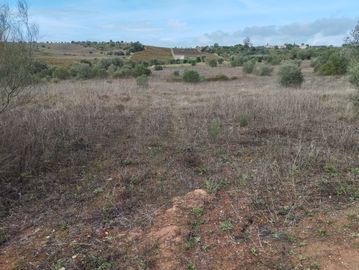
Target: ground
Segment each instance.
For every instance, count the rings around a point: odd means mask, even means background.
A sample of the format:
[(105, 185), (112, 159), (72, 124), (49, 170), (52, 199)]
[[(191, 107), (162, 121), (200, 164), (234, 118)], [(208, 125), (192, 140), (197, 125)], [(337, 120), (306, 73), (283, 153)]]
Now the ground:
[[(23, 153), (24, 160), (15, 160), (7, 167), (39, 168), (22, 175), (16, 182), (3, 182), (0, 228), (2, 243), (0, 247), (0, 269), (274, 269), (359, 269), (359, 137), (357, 112), (350, 100), (355, 91), (345, 77), (322, 77), (314, 74), (308, 61), (302, 64), (306, 81), (301, 89), (282, 88), (278, 85), (277, 66), (272, 76), (265, 77), (243, 74), (241, 69), (223, 65), (214, 69), (204, 65), (167, 67), (162, 71), (154, 71), (148, 88), (139, 88), (134, 79), (112, 80), (67, 81), (42, 85), (30, 102), (3, 116), (2, 152)], [(172, 72), (194, 68), (205, 78), (222, 74), (237, 78), (233, 80), (190, 84), (173, 81)]]

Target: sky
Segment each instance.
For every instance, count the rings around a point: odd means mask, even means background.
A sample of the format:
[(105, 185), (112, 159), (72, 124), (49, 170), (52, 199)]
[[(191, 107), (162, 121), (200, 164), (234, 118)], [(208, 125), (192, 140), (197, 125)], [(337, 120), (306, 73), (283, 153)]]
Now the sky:
[[(216, 43), (223, 45), (231, 45), (243, 43), (244, 37), (249, 37), (255, 45), (294, 43), (299, 44), (304, 43), (314, 45), (341, 45), (344, 39), (359, 20), (359, 0), (303, 0), (299, 1), (267, 0), (154, 0), (67, 0), (58, 1), (38, 0), (28, 0), (30, 11), (31, 20), (39, 25), (40, 31), (40, 41), (81, 41), (85, 40), (98, 41), (139, 41), (144, 44), (168, 47), (189, 47), (209, 45)], [(10, 6), (16, 1), (10, 0)]]

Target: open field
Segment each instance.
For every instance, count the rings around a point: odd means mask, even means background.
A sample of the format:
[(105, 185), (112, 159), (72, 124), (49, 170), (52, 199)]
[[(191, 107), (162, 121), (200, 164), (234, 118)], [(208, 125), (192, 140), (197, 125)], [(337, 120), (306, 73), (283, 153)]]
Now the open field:
[(0, 269), (284, 269), (359, 269), (359, 116), (349, 97), (356, 91), (344, 76), (316, 76), (306, 60), (302, 65), (305, 81), (301, 89), (283, 88), (278, 85), (277, 66), (272, 76), (259, 76), (244, 74), (241, 69), (224, 66), (213, 68), (203, 65), (191, 67), (207, 78), (223, 74), (236, 80), (188, 84), (169, 80), (174, 71), (184, 72), (185, 67), (166, 67), (161, 71), (153, 71), (148, 88), (139, 88), (134, 79), (73, 81), (69, 80), (38, 86), (30, 102), (19, 106), (1, 115), (0, 174)]
[(170, 48), (165, 48), (150, 46), (145, 46), (145, 50), (144, 51), (136, 52), (131, 58), (131, 60), (136, 61), (147, 61), (151, 60), (156, 59), (160, 61), (166, 61), (173, 60), (173, 56)]

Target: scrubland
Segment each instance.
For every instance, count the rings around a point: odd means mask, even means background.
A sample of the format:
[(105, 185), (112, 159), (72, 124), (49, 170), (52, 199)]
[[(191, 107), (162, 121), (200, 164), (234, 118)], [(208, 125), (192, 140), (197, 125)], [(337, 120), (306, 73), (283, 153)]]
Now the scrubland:
[(194, 84), (170, 80), (175, 70), (182, 74), (187, 67), (169, 67), (153, 72), (147, 88), (138, 87), (134, 78), (114, 79), (68, 80), (35, 86), (28, 101), (17, 100), (17, 106), (1, 115), (0, 168), (0, 269), (311, 269), (359, 269), (359, 124), (358, 109), (351, 100), (356, 91), (345, 76), (322, 77), (314, 74), (309, 62), (305, 60), (302, 64), (305, 81), (301, 88), (284, 88), (279, 85), (277, 65), (271, 76), (258, 76), (224, 65), (214, 68), (202, 65), (190, 67), (206, 78), (223, 74), (234, 79), (226, 81), (204, 81)]

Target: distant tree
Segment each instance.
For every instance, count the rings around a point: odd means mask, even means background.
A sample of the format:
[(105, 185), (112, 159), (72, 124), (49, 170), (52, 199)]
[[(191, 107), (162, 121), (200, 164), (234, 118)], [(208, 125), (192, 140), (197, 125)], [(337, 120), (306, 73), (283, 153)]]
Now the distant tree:
[(246, 37), (243, 41), (244, 46), (247, 48), (249, 48), (253, 46), (253, 45), (249, 37)]
[(27, 87), (33, 83), (32, 68), (34, 61), (33, 53), (36, 45), (35, 42), (38, 31), (37, 26), (29, 22), (28, 13), (28, 6), (25, 0), (18, 0), (16, 11), (12, 10), (8, 4), (0, 4), (0, 113), (5, 111), (16, 97), (20, 95)]

